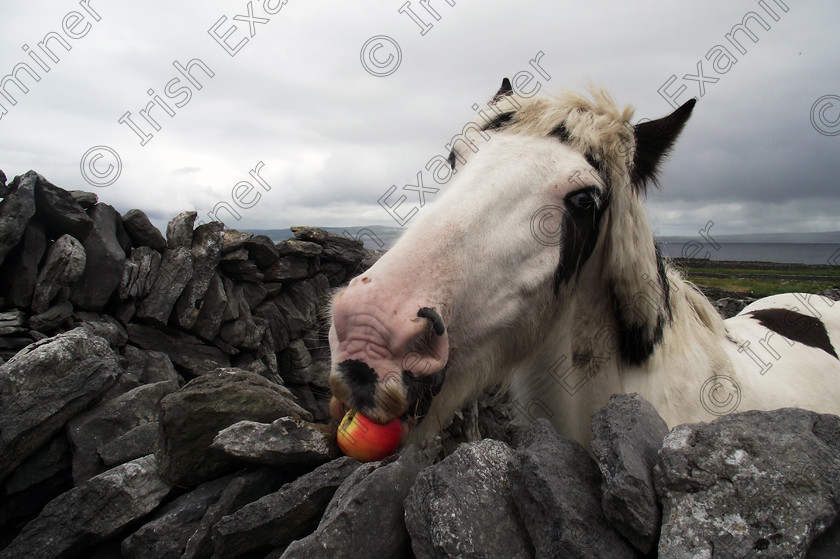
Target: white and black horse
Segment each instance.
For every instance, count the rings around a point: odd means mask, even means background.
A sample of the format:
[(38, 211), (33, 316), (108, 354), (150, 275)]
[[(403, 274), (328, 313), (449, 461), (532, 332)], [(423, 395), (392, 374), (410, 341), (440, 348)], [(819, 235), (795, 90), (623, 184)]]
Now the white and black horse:
[(590, 438), (590, 415), (614, 394), (637, 392), (652, 403), (669, 425), (706, 420), (737, 410), (797, 407), (840, 415), (840, 362), (835, 348), (840, 341), (840, 304), (813, 294), (786, 294), (757, 301), (735, 317), (724, 321), (703, 295), (664, 262), (657, 249), (641, 200), (648, 185), (655, 182), (660, 159), (668, 152), (693, 110), (693, 100), (662, 119), (631, 125), (632, 109), (619, 110), (606, 93), (524, 98), (515, 95), (506, 79), (493, 101), (494, 117), (474, 124), (475, 142), (465, 136), (454, 147), (450, 159), (455, 175), (434, 205), (424, 210), (395, 245), (375, 265), (334, 296), (330, 331), (332, 415), (338, 419), (349, 406), (382, 423), (400, 417), (412, 441), (430, 436), (446, 418), (481, 391), (498, 384), (510, 386), (524, 417), (548, 417), (560, 432), (587, 445)]

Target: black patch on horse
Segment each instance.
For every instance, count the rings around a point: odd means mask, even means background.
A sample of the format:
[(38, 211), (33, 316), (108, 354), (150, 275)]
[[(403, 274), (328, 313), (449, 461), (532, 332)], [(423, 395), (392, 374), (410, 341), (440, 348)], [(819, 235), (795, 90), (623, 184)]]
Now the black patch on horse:
[(808, 346), (823, 350), (835, 358), (839, 358), (828, 336), (825, 326), (819, 319), (788, 309), (777, 309), (763, 309), (750, 312), (750, 316), (755, 319), (763, 326), (793, 341), (802, 343)]
[(512, 111), (499, 114), (487, 123), (481, 130), (498, 130), (502, 128), (507, 125), (512, 118), (515, 113), (516, 112)]
[(595, 187), (589, 187), (567, 194), (565, 201), (566, 211), (563, 217), (560, 261), (554, 275), (554, 288), (556, 294), (560, 287), (578, 274), (594, 250), (599, 236), (602, 218), (609, 206), (610, 198), (608, 191), (602, 194), (597, 207), (593, 199), (593, 204), (587, 208), (576, 207), (572, 202), (573, 197), (584, 192), (590, 192), (594, 198), (600, 190)]
[(570, 135), (564, 123), (561, 123), (550, 132), (548, 136), (554, 137), (558, 139), (564, 143), (570, 143)]
[(623, 318), (623, 314), (617, 309), (616, 313), (618, 330), (619, 350), (623, 358), (631, 365), (640, 365), (650, 357), (663, 338), (664, 322), (662, 315), (658, 315), (656, 325), (652, 337), (647, 336), (645, 324), (626, 323)]
[[(619, 347), (620, 352), (625, 361), (632, 365), (640, 365), (650, 357), (663, 338), (665, 323), (673, 320), (673, 313), (670, 300), (670, 284), (667, 278), (667, 269), (659, 245), (654, 244), (658, 281), (659, 302), (662, 306), (657, 308), (656, 324), (651, 335), (647, 334), (646, 324), (628, 321), (633, 315), (632, 309), (621, 308), (621, 304), (613, 289), (612, 294), (613, 303), (617, 324)], [(648, 300), (643, 296), (641, 300)]]
[(338, 364), (337, 369), (344, 379), (350, 391), (352, 401), (348, 404), (357, 409), (370, 409), (376, 407), (375, 394), (378, 379), (375, 370), (362, 361), (350, 359), (342, 362)]
[(404, 370), (402, 374), (402, 378), (407, 390), (407, 400), (409, 408), (406, 414), (407, 418), (412, 418), (422, 419), (428, 412), (433, 399), (441, 390), (446, 378), (446, 370), (445, 368), (438, 372), (433, 374), (418, 377), (414, 375), (409, 371)]

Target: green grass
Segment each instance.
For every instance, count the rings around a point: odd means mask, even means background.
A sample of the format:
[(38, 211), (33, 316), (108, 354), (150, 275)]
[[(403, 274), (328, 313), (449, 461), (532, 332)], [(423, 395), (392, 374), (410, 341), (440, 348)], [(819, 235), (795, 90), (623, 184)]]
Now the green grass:
[(764, 275), (768, 276), (783, 275), (814, 276), (821, 276), (829, 278), (836, 278), (840, 279), (840, 269), (829, 269), (811, 270), (807, 269), (797, 270), (787, 270), (783, 271), (759, 269), (731, 268), (706, 268), (688, 267), (686, 268), (679, 268), (687, 275), (707, 273), (724, 274), (733, 276), (746, 275)]
[(792, 292), (818, 293), (830, 288), (840, 287), (840, 267), (832, 266), (808, 266), (804, 265), (763, 263), (732, 262), (730, 266), (717, 262), (709, 262), (708, 267), (703, 260), (690, 260), (675, 263), (678, 270), (690, 281), (697, 285), (740, 293), (757, 298), (781, 293)]
[(840, 282), (824, 281), (808, 281), (741, 278), (735, 277), (723, 278), (695, 277), (688, 273), (687, 279), (695, 284), (700, 285), (719, 288), (724, 290), (743, 293), (752, 297), (763, 297), (775, 294), (792, 292), (815, 293), (821, 292), (828, 288), (840, 286)]

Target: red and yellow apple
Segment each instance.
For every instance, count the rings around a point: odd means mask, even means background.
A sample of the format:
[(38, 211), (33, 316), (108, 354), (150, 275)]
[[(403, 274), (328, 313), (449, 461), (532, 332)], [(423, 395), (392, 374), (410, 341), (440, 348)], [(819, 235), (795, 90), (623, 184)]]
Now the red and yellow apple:
[(337, 437), (338, 446), (344, 454), (362, 462), (378, 461), (392, 454), (399, 446), (402, 433), (402, 422), (397, 418), (386, 424), (379, 424), (356, 410), (350, 409), (344, 416), (338, 428)]

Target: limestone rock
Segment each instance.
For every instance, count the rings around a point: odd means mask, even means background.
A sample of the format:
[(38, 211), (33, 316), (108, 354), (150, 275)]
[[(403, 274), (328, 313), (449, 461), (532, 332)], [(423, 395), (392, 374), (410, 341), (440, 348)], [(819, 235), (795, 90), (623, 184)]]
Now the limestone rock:
[(158, 251), (164, 250), (167, 246), (166, 241), (161, 233), (151, 222), (146, 214), (142, 211), (138, 209), (133, 209), (122, 216), (122, 221), (125, 228), (131, 239), (133, 247), (149, 247)]
[(514, 451), (503, 442), (486, 439), (478, 442), (464, 444), (439, 463), (421, 472), (405, 501), (405, 523), (411, 538), (411, 546), (417, 559), (459, 556), (492, 558), (533, 557), (534, 553), (511, 496), (507, 464)]
[(160, 447), (157, 453), (163, 474), (174, 483), (183, 486), (193, 486), (212, 477), (224, 474), (232, 468), (234, 461), (222, 452), (211, 447), (214, 437), (223, 429), (243, 420), (269, 422), (285, 415), (310, 420), (312, 415), (295, 403), (290, 392), (282, 386), (273, 383), (253, 373), (239, 370), (220, 370), (192, 380), (177, 392), (165, 397), (160, 403)]
[(22, 177), (17, 177), (10, 186), (11, 192), (0, 201), (0, 264), (2, 264), (8, 254), (20, 241), (30, 220), (35, 215), (35, 196), (34, 192), (38, 174), (31, 171)]
[(657, 491), (663, 502), (663, 522), (659, 544), (659, 557), (684, 558), (702, 556), (714, 558), (751, 556), (759, 549), (762, 557), (803, 557), (814, 540), (837, 521), (840, 510), (840, 417), (796, 409), (781, 409), (767, 412), (751, 411), (727, 415), (709, 423), (688, 424), (675, 427), (665, 438), (654, 473)]
[[(405, 511), (403, 503), (420, 471), (428, 464), (416, 447), (411, 446), (402, 450), (396, 458), (363, 466), (350, 475), (339, 488), (327, 508), (317, 529), (310, 535), (291, 544), (281, 557), (298, 559), (309, 558), (316, 559), (327, 556), (336, 559), (364, 556), (369, 557), (401, 559), (411, 554), (409, 536), (405, 526)], [(371, 527), (376, 527), (376, 536), (371, 538)]]
[(37, 518), (26, 525), (23, 530), (0, 554), (0, 558), (51, 559), (72, 556), (90, 556), (89, 552), (95, 544), (105, 539), (154, 510), (173, 488), (159, 475), (154, 457), (150, 455), (109, 470), (62, 494), (46, 505)]
[(513, 498), (526, 528), (538, 557), (570, 557), (615, 559), (636, 557), (636, 553), (607, 522), (601, 507), (601, 476), (597, 466), (583, 447), (577, 442), (561, 437), (546, 419), (539, 419), (522, 434), (519, 447), (510, 461), (509, 475)]
[(39, 220), (43, 222), (54, 236), (69, 234), (85, 243), (87, 235), (95, 228), (96, 217), (87, 213), (69, 192), (52, 184), (42, 176), (36, 173), (35, 191), (36, 214)]
[(116, 357), (104, 339), (92, 336), (82, 327), (69, 332), (32, 344), (0, 367), (0, 464), (0, 480), (6, 477), (14, 468), (62, 429), (66, 421), (86, 408), (107, 390), (121, 373)]
[(89, 210), (90, 216), (93, 222), (93, 228), (83, 241), (86, 258), (84, 271), (79, 279), (72, 287), (71, 300), (76, 308), (97, 311), (103, 308), (119, 285), (126, 254), (117, 238), (117, 223), (119, 216), (112, 206), (100, 203)]
[(148, 296), (141, 302), (137, 310), (136, 318), (163, 326), (168, 323), (169, 316), (178, 298), (191, 278), (193, 269), (191, 251), (187, 248), (180, 247), (166, 251), (163, 256), (154, 282)]
[(612, 525), (638, 549), (646, 554), (654, 550), (659, 536), (661, 513), (653, 481), (653, 469), (657, 461), (657, 454), (668, 431), (667, 425), (652, 405), (637, 394), (619, 394), (611, 397), (608, 405), (592, 415), (592, 450), (597, 460), (603, 479), (603, 490), (602, 505), (605, 515)]
[(288, 546), (294, 540), (299, 539), (310, 533), (317, 525), (326, 507), (340, 485), (359, 467), (360, 463), (348, 457), (342, 457), (318, 467), (311, 472), (284, 486), (279, 490), (243, 507), (235, 513), (221, 519), (213, 528), (212, 538), (215, 550), (214, 559), (226, 559)]
[(185, 211), (176, 216), (168, 223), (166, 234), (168, 248), (173, 250), (180, 248), (190, 249), (192, 245), (193, 229), (197, 214), (195, 211)]
[(294, 417), (282, 417), (269, 424), (250, 421), (240, 421), (220, 431), (213, 441), (211, 447), (222, 451), (235, 458), (261, 464), (280, 466), (295, 464), (320, 464), (341, 456), (336, 441), (336, 427), (311, 423)]

